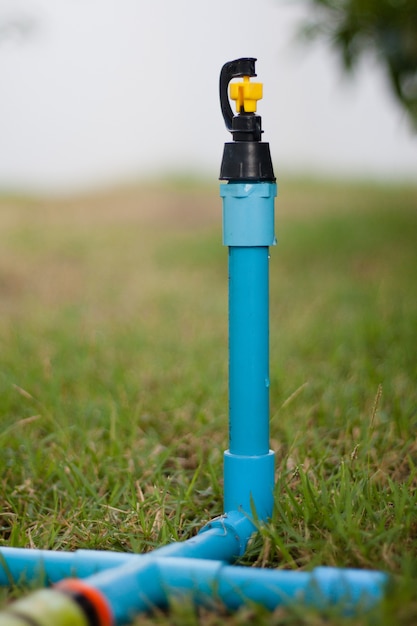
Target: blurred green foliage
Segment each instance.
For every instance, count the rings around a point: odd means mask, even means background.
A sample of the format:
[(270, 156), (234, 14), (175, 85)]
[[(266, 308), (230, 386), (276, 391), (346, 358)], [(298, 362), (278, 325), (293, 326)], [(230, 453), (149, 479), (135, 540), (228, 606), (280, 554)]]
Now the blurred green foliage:
[(339, 54), (345, 69), (349, 71), (355, 67), (359, 59), (367, 52), (373, 53), (385, 70), (393, 93), (399, 103), (407, 113), (415, 129), (417, 129), (417, 0), (308, 0), (311, 16), (302, 25), (301, 31), (307, 39), (323, 39), (330, 43)]

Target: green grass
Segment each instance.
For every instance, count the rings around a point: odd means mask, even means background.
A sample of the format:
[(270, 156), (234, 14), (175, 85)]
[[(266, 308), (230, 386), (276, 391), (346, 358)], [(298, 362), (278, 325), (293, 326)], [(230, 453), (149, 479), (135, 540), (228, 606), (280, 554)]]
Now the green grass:
[[(82, 548), (144, 552), (171, 541), (190, 537), (208, 520), (222, 512), (222, 454), (227, 445), (227, 251), (221, 246), (220, 201), (216, 187), (180, 184), (161, 189), (154, 187), (120, 190), (104, 195), (62, 200), (4, 198), (0, 203), (0, 545), (72, 550)], [(243, 564), (288, 569), (308, 569), (321, 564), (386, 570), (394, 576), (397, 584), (382, 607), (355, 620), (298, 609), (267, 614), (262, 607), (249, 607), (233, 615), (197, 613), (188, 605), (174, 606), (171, 613), (139, 617), (136, 624), (272, 624), (416, 624), (417, 615), (417, 389), (417, 188), (283, 181), (277, 203), (278, 246), (271, 250), (271, 440), (278, 457), (274, 518), (253, 538)]]

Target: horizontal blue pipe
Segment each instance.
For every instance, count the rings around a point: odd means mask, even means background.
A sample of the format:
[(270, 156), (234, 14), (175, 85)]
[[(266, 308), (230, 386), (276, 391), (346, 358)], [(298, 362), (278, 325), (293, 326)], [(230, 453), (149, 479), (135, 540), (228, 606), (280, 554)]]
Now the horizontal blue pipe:
[(271, 610), (283, 605), (300, 604), (321, 608), (338, 605), (344, 613), (354, 612), (355, 608), (367, 609), (381, 599), (389, 578), (381, 572), (325, 567), (319, 567), (310, 572), (300, 572), (232, 566), (219, 562), (208, 562), (180, 559), (165, 561), (158, 559), (155, 563), (159, 576), (160, 587), (166, 590), (167, 597), (184, 594), (190, 595), (195, 602), (212, 606), (217, 598), (229, 609), (234, 610), (249, 602), (260, 604)]
[(162, 608), (167, 606), (173, 597), (186, 597), (194, 603), (212, 607), (219, 601), (232, 611), (249, 602), (259, 603), (271, 610), (279, 606), (303, 605), (319, 608), (338, 607), (341, 612), (348, 613), (369, 608), (381, 600), (388, 579), (385, 574), (378, 572), (320, 567), (308, 572), (280, 571), (226, 565), (223, 561), (178, 558), (173, 557), (168, 559), (156, 558), (138, 563), (133, 562), (118, 568), (104, 571), (87, 579), (88, 584), (101, 591), (107, 599), (117, 625), (130, 623), (138, 613), (145, 612), (157, 607)]
[(74, 576), (82, 578), (92, 575), (106, 568), (117, 567), (140, 557), (139, 555), (89, 550), (78, 550), (74, 552), (2, 547), (0, 551), (0, 586), (11, 586), (15, 584), (24, 584), (37, 583), (48, 584), (55, 583), (65, 578)]
[(194, 537), (182, 542), (174, 542), (146, 554), (121, 553), (108, 551), (80, 550), (73, 552), (0, 547), (0, 586), (8, 586), (19, 583), (38, 583), (48, 584), (55, 583), (65, 578), (75, 576), (81, 578), (86, 578), (104, 570), (132, 563), (137, 564), (159, 557), (179, 557), (220, 560), (231, 562), (244, 553), (248, 539), (255, 529), (251, 521), (241, 514), (230, 512), (211, 521)]
[[(315, 607), (320, 610), (333, 607), (342, 613), (350, 615), (370, 608), (381, 600), (389, 578), (380, 572), (319, 567), (310, 572), (300, 572), (231, 566), (221, 561), (177, 557), (167, 558), (157, 557), (150, 559), (143, 557), (121, 566), (108, 569), (86, 579), (85, 584), (101, 592), (105, 599), (113, 618), (112, 624), (119, 626), (132, 622), (138, 614), (157, 608), (167, 608), (173, 599), (187, 600), (213, 609), (220, 604), (233, 611), (247, 603), (256, 603), (272, 611), (279, 606)], [(68, 606), (61, 611), (57, 609), (57, 591), (42, 594), (42, 606), (39, 605), (39, 591), (24, 599), (25, 615), (38, 617), (32, 623), (59, 626), (68, 626)], [(0, 614), (0, 623), (5, 626), (27, 623), (25, 618), (13, 619), (13, 615), (21, 615), (18, 601), (15, 608)]]

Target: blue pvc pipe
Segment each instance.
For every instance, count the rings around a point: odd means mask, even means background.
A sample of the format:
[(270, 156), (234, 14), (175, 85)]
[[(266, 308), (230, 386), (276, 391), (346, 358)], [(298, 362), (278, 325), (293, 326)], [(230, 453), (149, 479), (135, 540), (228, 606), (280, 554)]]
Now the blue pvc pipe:
[[(280, 606), (302, 605), (323, 609), (334, 607), (344, 613), (350, 614), (370, 608), (381, 600), (389, 580), (388, 576), (380, 572), (320, 567), (310, 572), (300, 572), (231, 566), (220, 560), (170, 556), (166, 558), (156, 552), (151, 555), (137, 556), (116, 567), (110, 567), (85, 579), (86, 585), (99, 591), (104, 597), (112, 615), (115, 626), (131, 623), (138, 613), (149, 611), (156, 607), (162, 608), (167, 607), (173, 598), (186, 598), (192, 602), (212, 608), (221, 603), (228, 609), (234, 610), (249, 602), (260, 604), (271, 611)], [(65, 614), (54, 616), (54, 626), (67, 626), (68, 622)], [(49, 599), (46, 595), (44, 609), (47, 617), (55, 601), (53, 596)], [(81, 552), (84, 559), (95, 552), (87, 550)], [(30, 595), (25, 604), (30, 608)], [(206, 537), (214, 538), (208, 531)], [(37, 601), (34, 593), (34, 607)]]
[(358, 609), (368, 609), (381, 599), (388, 580), (387, 576), (379, 572), (327, 567), (319, 567), (310, 572), (299, 572), (280, 570), (270, 570), (226, 565), (220, 562), (175, 559), (168, 561), (157, 560), (156, 564), (161, 586), (170, 598), (180, 595), (190, 596), (197, 603), (213, 606), (217, 599), (229, 609), (234, 610), (249, 602), (260, 604), (271, 610), (279, 606), (289, 606), (296, 603), (321, 608), (336, 606), (345, 613), (351, 613)]
[(186, 597), (192, 602), (212, 607), (218, 602), (233, 610), (248, 602), (259, 603), (272, 610), (279, 606), (303, 605), (320, 608), (337, 607), (345, 613), (351, 613), (358, 609), (362, 610), (370, 608), (381, 599), (388, 580), (387, 576), (379, 572), (320, 567), (310, 572), (299, 572), (231, 566), (221, 561), (180, 558), (173, 557), (168, 559), (156, 558), (128, 564), (118, 568), (104, 571), (87, 579), (88, 584), (97, 589), (106, 597), (114, 617), (115, 624), (120, 625), (130, 623), (138, 613), (148, 611), (155, 607), (163, 608), (169, 605), (170, 598)]
[(268, 454), (269, 450), (269, 265), (269, 247), (241, 247), (229, 246), (229, 452), (234, 455), (257, 456)]
[(207, 524), (198, 535), (182, 542), (174, 542), (146, 554), (122, 553), (108, 551), (82, 550), (72, 552), (0, 547), (0, 586), (7, 586), (20, 583), (52, 584), (68, 577), (86, 578), (104, 570), (133, 563), (137, 565), (154, 558), (178, 557), (204, 559), (211, 559), (232, 562), (244, 553), (249, 538), (255, 529), (251, 521), (244, 515), (233, 512), (218, 517)]
[(265, 521), (272, 514), (274, 478), (274, 454), (269, 448), (269, 246), (275, 244), (274, 223), (274, 200), (276, 193), (276, 183), (229, 183), (220, 187), (223, 204), (223, 243), (229, 247), (229, 447), (224, 456), (224, 511), (237, 510)]
[(141, 558), (139, 555), (90, 550), (78, 550), (74, 552), (2, 547), (0, 551), (0, 586), (8, 586), (16, 584), (50, 584), (71, 576), (82, 578), (92, 575), (103, 569), (117, 567), (126, 563), (133, 559)]

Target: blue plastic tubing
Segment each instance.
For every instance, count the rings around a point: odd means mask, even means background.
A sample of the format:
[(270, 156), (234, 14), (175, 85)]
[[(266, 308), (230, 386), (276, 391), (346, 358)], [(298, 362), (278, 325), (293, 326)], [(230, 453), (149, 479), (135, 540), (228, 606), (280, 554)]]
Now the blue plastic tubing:
[(110, 604), (116, 625), (128, 623), (140, 612), (148, 611), (156, 606), (165, 607), (173, 597), (186, 597), (194, 603), (213, 607), (218, 600), (231, 610), (251, 601), (262, 604), (270, 610), (282, 605), (301, 604), (323, 608), (333, 606), (343, 607), (343, 613), (351, 613), (358, 609), (368, 609), (381, 599), (387, 576), (378, 572), (320, 567), (310, 572), (299, 572), (268, 570), (229, 565), (221, 561), (180, 558), (152, 559), (139, 566), (133, 563), (117, 570), (107, 570), (87, 580), (102, 592)]
[(247, 541), (255, 529), (252, 523), (244, 514), (232, 512), (214, 519), (201, 529), (199, 535), (182, 542), (173, 542), (144, 555), (138, 554), (91, 550), (79, 550), (72, 552), (2, 547), (0, 551), (0, 586), (7, 586), (20, 583), (38, 583), (51, 584), (72, 576), (87, 578), (108, 569), (118, 570), (120, 566), (131, 565), (139, 568), (144, 563), (156, 558), (181, 557), (185, 558), (210, 559), (232, 562), (244, 553)]
[[(225, 561), (210, 558), (207, 550), (212, 548), (214, 557), (220, 536), (227, 537), (227, 528), (222, 535), (218, 532), (220, 527), (210, 528), (199, 537), (206, 535), (207, 541), (193, 546), (191, 541), (180, 544), (175, 543), (146, 555), (131, 555), (84, 550), (73, 553), (62, 553), (33, 550), (21, 550), (13, 556), (12, 549), (4, 550), (3, 559), (8, 561), (9, 577), (13, 568), (12, 557), (27, 558), (26, 564), (20, 562), (15, 565), (21, 572), (39, 576), (41, 563), (45, 574), (54, 582), (66, 577), (87, 575), (86, 582), (105, 596), (112, 613), (114, 625), (129, 624), (138, 613), (148, 611), (155, 607), (165, 608), (173, 598), (186, 597), (189, 601), (212, 608), (218, 602), (233, 610), (248, 602), (260, 603), (268, 609), (295, 604), (320, 608), (338, 607), (348, 614), (369, 609), (381, 600), (389, 580), (385, 574), (373, 571), (319, 567), (310, 572), (279, 571), (226, 565)], [(206, 558), (197, 558), (200, 551)], [(230, 535), (223, 547), (233, 538)], [(94, 567), (98, 573), (90, 575)], [(62, 626), (59, 620), (54, 626)], [(32, 553), (32, 562), (28, 564)], [(64, 615), (62, 624), (66, 624)], [(176, 556), (182, 552), (184, 556)]]
[[(41, 560), (53, 580), (89, 573), (94, 566), (102, 570), (85, 578), (86, 582), (105, 596), (112, 613), (115, 626), (130, 623), (138, 613), (148, 611), (155, 607), (165, 608), (173, 598), (184, 597), (197, 604), (212, 607), (218, 602), (233, 610), (248, 602), (257, 602), (271, 610), (279, 606), (290, 606), (296, 603), (321, 609), (336, 606), (348, 614), (368, 609), (381, 600), (389, 579), (385, 574), (373, 571), (319, 567), (310, 572), (301, 572), (269, 570), (228, 565), (222, 560), (196, 558), (199, 546), (183, 556), (175, 556), (188, 542), (182, 544), (171, 544), (168, 551), (163, 548), (147, 555), (123, 555), (85, 550), (77, 553), (55, 553), (37, 555), (37, 568)], [(207, 531), (207, 542), (203, 549), (203, 554), (210, 545), (216, 546), (216, 539)], [(62, 626), (59, 621), (54, 626)], [(62, 624), (66, 624), (64, 616)]]
[(276, 183), (229, 183), (221, 185), (220, 192), (223, 199), (223, 243), (229, 247), (229, 447), (224, 456), (224, 509), (242, 511), (249, 515), (255, 514), (261, 521), (266, 519), (272, 514), (274, 477), (274, 454), (269, 448), (269, 247), (275, 244), (274, 225), (274, 200), (276, 193)]

